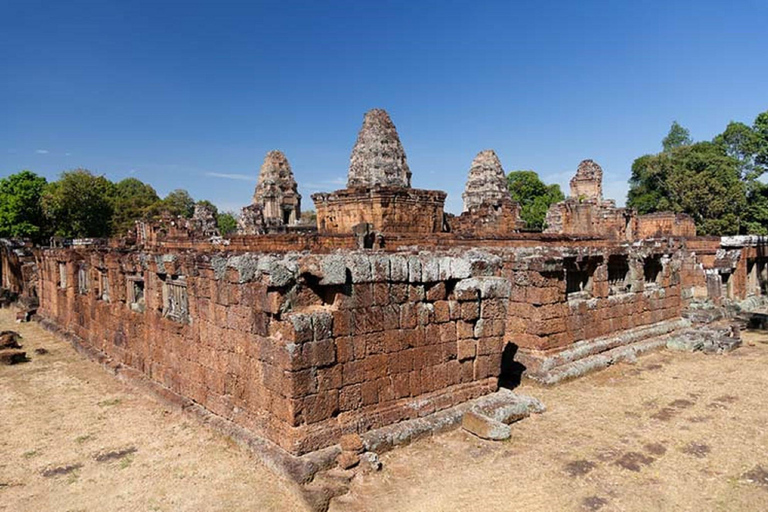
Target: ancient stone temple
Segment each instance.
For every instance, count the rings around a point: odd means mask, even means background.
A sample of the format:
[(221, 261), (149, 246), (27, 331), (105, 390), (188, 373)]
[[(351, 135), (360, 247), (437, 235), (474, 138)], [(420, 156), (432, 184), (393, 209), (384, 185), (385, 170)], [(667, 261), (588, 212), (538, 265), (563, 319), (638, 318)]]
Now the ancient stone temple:
[[(0, 243), (0, 284), (17, 296), (39, 299), (38, 319), (124, 379), (135, 381), (254, 448), (300, 482), (309, 482), (318, 470), (331, 467), (344, 450), (342, 436), (357, 436), (370, 454), (456, 424), (483, 399), (501, 400), (512, 392), (500, 389), (526, 378), (550, 385), (658, 348), (691, 334), (692, 327), (732, 314), (721, 308), (768, 299), (768, 240), (761, 237), (696, 237), (691, 219), (673, 212), (642, 216), (602, 198), (602, 170), (592, 161), (581, 163), (569, 197), (549, 210), (548, 233), (518, 233), (517, 207), (502, 186), (503, 169), (494, 152), (482, 151), (471, 165), (464, 199), (468, 210), (458, 217), (443, 216), (445, 192), (411, 189), (409, 169), (393, 124), (382, 110), (367, 113), (351, 159), (348, 188), (314, 195), (320, 230), (267, 230), (267, 218), (285, 221), (286, 206), (299, 217), (299, 198), (284, 155), (270, 152), (262, 172), (275, 184), (256, 189), (271, 191), (246, 209), (258, 231), (222, 239), (207, 239), (173, 219), (133, 240), (119, 239), (104, 244), (27, 248), (15, 243)], [(357, 236), (362, 225), (384, 239), (382, 244), (361, 245)], [(267, 217), (267, 199), (276, 198), (279, 217)], [(718, 334), (717, 343), (735, 345), (737, 337)]]
[(582, 161), (579, 165), (576, 173), (570, 182), (570, 197), (578, 199), (602, 202), (602, 182), (603, 170), (597, 163), (590, 159)]
[(451, 231), (459, 233), (468, 233), (476, 235), (500, 235), (512, 233), (519, 230), (524, 224), (519, 217), (520, 211), (520, 205), (513, 201), (508, 188), (506, 176), (498, 157), (493, 150), (484, 150), (477, 154), (471, 165), (463, 196), (464, 210), (460, 217), (449, 217), (449, 226)]
[(464, 213), (474, 207), (489, 203), (494, 206), (500, 206), (507, 199), (511, 199), (507, 184), (506, 176), (498, 157), (493, 150), (484, 150), (477, 154), (471, 165), (464, 193), (462, 195)]
[(359, 230), (361, 225), (368, 226), (369, 230), (380, 232), (436, 233), (443, 231), (443, 210), (446, 194), (440, 191), (412, 189), (410, 185), (411, 174), (402, 145), (395, 127), (387, 113), (380, 109), (373, 109), (366, 113), (350, 158), (347, 188), (330, 193), (319, 193), (312, 196), (317, 212), (318, 230), (322, 233), (352, 233), (355, 226)]
[(376, 186), (389, 187), (411, 187), (411, 174), (403, 147), (396, 129), (387, 112), (381, 109), (371, 109), (364, 117), (363, 125), (359, 133), (350, 158), (350, 165), (348, 173), (348, 188)]
[(547, 212), (545, 233), (550, 233), (607, 238), (630, 241), (641, 238), (672, 236), (696, 236), (695, 223), (688, 215), (663, 212), (639, 216), (634, 209), (616, 207), (615, 200), (602, 198), (602, 186), (603, 170), (594, 160), (584, 160), (579, 165), (576, 173), (570, 182), (570, 196), (564, 201), (552, 205)]
[[(280, 151), (269, 151), (266, 156), (261, 168), (251, 207), (245, 207), (249, 210), (241, 213), (241, 233), (250, 234), (261, 232), (266, 229), (295, 225), (300, 218), (300, 210), (301, 196), (298, 192), (296, 183), (289, 163), (285, 155)], [(264, 228), (258, 225), (259, 219), (263, 222)], [(260, 216), (255, 210), (260, 210)]]
[(199, 203), (195, 205), (194, 213), (191, 220), (192, 227), (202, 234), (203, 237), (208, 238), (220, 235), (217, 225), (215, 213), (213, 208), (203, 203)]

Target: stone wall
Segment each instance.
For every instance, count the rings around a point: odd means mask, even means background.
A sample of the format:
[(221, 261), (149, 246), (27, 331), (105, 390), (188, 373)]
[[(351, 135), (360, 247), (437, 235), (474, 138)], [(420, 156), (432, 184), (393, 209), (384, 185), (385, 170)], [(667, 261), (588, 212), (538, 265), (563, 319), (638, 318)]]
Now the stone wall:
[(348, 188), (329, 193), (318, 193), (311, 196), (316, 206), (318, 231), (325, 234), (351, 234), (355, 226), (363, 223), (370, 224), (373, 230), (380, 232), (425, 234), (443, 231), (443, 210), (446, 193), (441, 191), (423, 190), (407, 188)]
[(696, 227), (692, 218), (686, 214), (677, 214), (670, 212), (659, 212), (650, 214), (637, 216), (638, 227), (635, 236), (639, 239), (667, 237), (696, 237)]
[[(206, 249), (204, 245), (175, 251), (166, 246), (131, 251), (115, 248), (48, 249), (40, 251), (40, 316), (121, 364), (135, 369), (175, 394), (188, 399), (297, 455), (335, 444), (342, 433), (362, 432), (429, 414), (493, 391), (518, 364), (535, 373), (545, 359), (583, 343), (678, 319), (697, 287), (706, 286), (705, 269), (683, 242), (671, 240), (633, 246), (609, 241), (559, 241), (544, 238), (503, 245), (474, 239), (475, 248), (384, 251), (350, 250), (324, 253), (260, 253)], [(699, 244), (704, 253), (715, 246)]]
[(695, 257), (675, 243), (634, 248), (630, 250), (622, 245), (602, 250), (586, 248), (549, 251), (518, 259), (511, 264), (513, 286), (509, 306), (504, 340), (519, 347), (518, 356), (530, 371), (537, 372), (542, 359), (577, 343), (604, 337), (678, 318), (691, 297), (697, 274)]
[(510, 282), (497, 276), (501, 261), (484, 255), (392, 254), (276, 255), (142, 252), (84, 249), (48, 249), (42, 252), (40, 316), (121, 364), (136, 369), (174, 393), (191, 399), (209, 410), (272, 441), (292, 453), (302, 453), (333, 444), (343, 432), (367, 430), (431, 413), (494, 390), (499, 371), (504, 317)]
[(31, 244), (20, 240), (0, 239), (0, 290), (17, 299), (21, 299), (22, 303), (26, 305), (33, 305), (37, 300), (38, 275), (36, 262), (33, 254)]
[(545, 220), (546, 227), (544, 232), (568, 235), (592, 236), (600, 238), (608, 238), (616, 240), (634, 240), (637, 227), (637, 219), (634, 211), (623, 208), (616, 208), (614, 201), (607, 201), (581, 200), (573, 198), (569, 198), (564, 201), (552, 205), (548, 211)]

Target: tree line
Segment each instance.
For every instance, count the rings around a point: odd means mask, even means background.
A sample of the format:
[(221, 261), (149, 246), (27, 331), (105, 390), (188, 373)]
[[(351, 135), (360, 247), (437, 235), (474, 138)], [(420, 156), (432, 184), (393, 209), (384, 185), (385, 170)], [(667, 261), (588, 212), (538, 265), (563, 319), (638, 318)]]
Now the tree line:
[(215, 205), (206, 200), (195, 201), (186, 190), (176, 189), (161, 199), (153, 187), (135, 178), (128, 178), (115, 183), (102, 176), (97, 176), (84, 168), (63, 172), (58, 180), (51, 182), (33, 172), (25, 170), (0, 180), (0, 237), (28, 238), (42, 244), (52, 236), (74, 238), (122, 236), (134, 226), (136, 220), (153, 220), (165, 213), (175, 216), (192, 217), (196, 204), (202, 204), (211, 208), (216, 218), (219, 229), (224, 235), (236, 230), (236, 220), (231, 212), (219, 213)]
[(709, 141), (693, 142), (688, 130), (674, 121), (668, 134), (662, 141), (662, 149), (660, 153), (641, 156), (633, 162), (627, 204), (642, 214), (660, 211), (670, 211), (689, 214), (694, 220), (700, 235), (768, 234), (768, 186), (760, 179), (768, 168), (768, 111), (758, 114), (752, 125), (731, 121), (724, 130)]
[[(761, 180), (768, 168), (768, 111), (759, 114), (751, 125), (733, 121), (711, 140), (694, 142), (687, 129), (675, 121), (662, 141), (662, 151), (634, 159), (626, 205), (642, 214), (663, 211), (689, 214), (694, 220), (700, 235), (768, 234), (768, 185)], [(120, 236), (132, 228), (136, 220), (157, 218), (165, 212), (174, 216), (191, 217), (196, 204), (206, 204), (214, 210), (219, 230), (225, 235), (236, 231), (236, 218), (231, 212), (219, 213), (214, 205), (204, 200), (196, 202), (184, 189), (174, 190), (161, 199), (151, 186), (135, 178), (128, 178), (116, 183), (83, 169), (63, 172), (57, 181), (50, 182), (30, 171), (22, 171), (0, 180), (0, 237), (25, 237), (42, 243), (52, 236), (72, 238)], [(565, 198), (558, 184), (545, 184), (533, 170), (511, 171), (507, 176), (510, 194), (521, 206), (521, 216), (530, 231), (544, 230), (546, 212), (551, 205)]]

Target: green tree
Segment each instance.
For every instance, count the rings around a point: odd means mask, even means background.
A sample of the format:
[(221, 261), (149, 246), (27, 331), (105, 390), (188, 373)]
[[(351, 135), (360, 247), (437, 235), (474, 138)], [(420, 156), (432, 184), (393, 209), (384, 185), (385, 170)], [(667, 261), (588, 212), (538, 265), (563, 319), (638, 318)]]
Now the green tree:
[(135, 178), (127, 178), (115, 184), (112, 199), (113, 208), (112, 227), (113, 234), (121, 235), (133, 228), (135, 221), (147, 217), (152, 206), (157, 204), (160, 200), (154, 188)]
[(233, 233), (237, 230), (237, 220), (235, 216), (232, 212), (223, 212), (218, 215), (217, 222), (217, 226), (221, 235), (225, 236), (229, 235)]
[(751, 180), (755, 179), (764, 172), (763, 166), (757, 163), (757, 159), (760, 145), (760, 138), (757, 132), (751, 127), (739, 122), (730, 122), (723, 133), (716, 136), (712, 141), (729, 156), (738, 160), (741, 175), (743, 180)]
[(113, 211), (112, 200), (114, 193), (114, 184), (102, 176), (94, 176), (90, 171), (83, 169), (63, 172), (59, 180), (47, 185), (42, 196), (43, 212), (53, 228), (54, 234), (59, 236), (76, 238), (89, 237), (105, 237), (110, 235)]
[(690, 132), (676, 121), (673, 122), (667, 135), (662, 141), (663, 151), (666, 152), (671, 151), (672, 149), (692, 144), (692, 140), (690, 136)]
[(195, 204), (194, 200), (186, 190), (180, 189), (176, 189), (168, 194), (161, 202), (161, 209), (169, 213), (174, 216), (181, 216), (187, 218), (191, 218), (194, 212), (194, 208)]
[(742, 216), (746, 207), (746, 188), (741, 179), (738, 159), (728, 155), (717, 143), (701, 142), (695, 144), (676, 147), (666, 152), (655, 155), (644, 155), (633, 162), (627, 206), (637, 209), (640, 214), (662, 211), (684, 212), (692, 216), (701, 235), (727, 235), (739, 233), (742, 226)]
[(544, 227), (546, 213), (551, 204), (564, 200), (564, 196), (558, 184), (547, 185), (541, 181), (537, 173), (530, 170), (522, 170), (509, 172), (507, 176), (509, 190), (513, 199), (521, 204), (521, 217), (526, 223), (527, 229), (534, 231), (542, 231)]
[(41, 177), (30, 171), (25, 170), (0, 180), (0, 237), (28, 237), (39, 243), (46, 235), (44, 227), (45, 223), (41, 203), (41, 197), (47, 182), (45, 178)]

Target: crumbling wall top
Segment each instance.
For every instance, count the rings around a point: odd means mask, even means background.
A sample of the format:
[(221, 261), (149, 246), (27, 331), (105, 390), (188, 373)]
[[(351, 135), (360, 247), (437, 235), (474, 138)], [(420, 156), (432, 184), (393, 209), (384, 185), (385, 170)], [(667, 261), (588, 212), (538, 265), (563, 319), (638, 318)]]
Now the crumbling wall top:
[(570, 181), (570, 194), (572, 198), (601, 201), (602, 199), (602, 184), (603, 170), (597, 163), (590, 159), (582, 161), (578, 166), (576, 174)]
[(405, 153), (395, 126), (386, 111), (382, 109), (372, 109), (365, 114), (362, 127), (358, 134), (357, 140), (351, 154), (347, 187), (411, 187), (411, 172), (408, 166)]
[(468, 211), (472, 208), (484, 204), (498, 206), (511, 199), (506, 177), (499, 158), (493, 150), (484, 150), (477, 154), (471, 165), (467, 182), (462, 196), (464, 203), (464, 212)]

